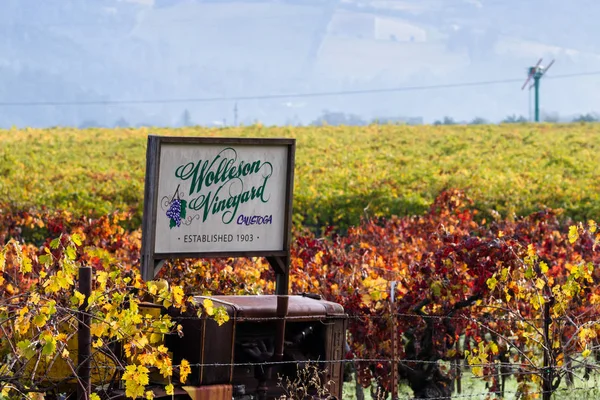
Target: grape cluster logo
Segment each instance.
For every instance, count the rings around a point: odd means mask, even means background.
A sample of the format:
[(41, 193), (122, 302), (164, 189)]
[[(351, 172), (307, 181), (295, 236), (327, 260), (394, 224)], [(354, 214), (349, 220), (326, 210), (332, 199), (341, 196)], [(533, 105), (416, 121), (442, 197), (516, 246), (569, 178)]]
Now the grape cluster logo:
[(170, 201), (169, 206), (166, 212), (166, 215), (170, 220), (169, 228), (180, 227), (182, 219), (186, 218), (187, 201), (180, 198), (179, 191), (179, 185)]

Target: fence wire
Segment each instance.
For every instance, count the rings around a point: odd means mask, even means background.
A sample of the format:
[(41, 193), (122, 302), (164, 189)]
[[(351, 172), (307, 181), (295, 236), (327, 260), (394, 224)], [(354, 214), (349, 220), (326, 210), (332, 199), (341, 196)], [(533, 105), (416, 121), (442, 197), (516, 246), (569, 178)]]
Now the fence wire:
[[(475, 376), (471, 369), (475, 367), (488, 368), (494, 371), (483, 377), (540, 375), (545, 371), (555, 371), (561, 374), (583, 369), (594, 371), (600, 368), (599, 363), (574, 360), (575, 366), (541, 366), (532, 365), (526, 362), (503, 362), (497, 361), (469, 364), (461, 357), (450, 357), (433, 360), (381, 357), (356, 357), (352, 356), (340, 359), (320, 360), (290, 360), (259, 362), (249, 362), (213, 363), (209, 362), (189, 363), (189, 367), (202, 368), (217, 368), (272, 367), (310, 363), (325, 365), (342, 364), (350, 364), (364, 368), (372, 368), (378, 364), (389, 365), (394, 363), (407, 369), (430, 365), (442, 365), (458, 374), (451, 379), (476, 379), (481, 380), (482, 376)], [(391, 321), (395, 319), (397, 323), (408, 320), (414, 327), (413, 320), (427, 321), (434, 320), (438, 322), (449, 321), (473, 322), (479, 325), (492, 321), (523, 322), (527, 323), (544, 322), (544, 318), (525, 318), (513, 310), (498, 310), (502, 315), (498, 316), (494, 315), (489, 318), (475, 318), (464, 312), (448, 315), (431, 315), (415, 313), (385, 312), (378, 314), (373, 313), (306, 316), (283, 316), (250, 317), (235, 314), (230, 316), (230, 323), (293, 321), (328, 324), (332, 320), (340, 318), (348, 319), (350, 324), (382, 321), (383, 320)], [(466, 398), (484, 398), (490, 396), (520, 395), (518, 391), (486, 391), (477, 393), (452, 395), (451, 399)], [(592, 314), (582, 314), (568, 318), (552, 318), (553, 323), (569, 322), (569, 324), (584, 318), (587, 324), (600, 322), (600, 315)], [(91, 316), (93, 322), (104, 322), (97, 314), (58, 307), (64, 312), (69, 314), (74, 318), (83, 314)], [(561, 393), (566, 392), (598, 390), (594, 388), (571, 388), (548, 391), (529, 392), (529, 394)], [(127, 369), (121, 365), (103, 365), (94, 360), (94, 369), (99, 371), (105, 369), (122, 372)], [(189, 315), (170, 316), (174, 322), (188, 320), (206, 321), (206, 316)], [(430, 398), (405, 397), (412, 400), (447, 400), (449, 397)], [(0, 389), (11, 382), (8, 376), (0, 376)], [(22, 308), (23, 302), (17, 305), (7, 304), (6, 308)], [(162, 335), (178, 335), (178, 332), (167, 332)], [(175, 363), (172, 368), (176, 370), (182, 366)], [(1, 326), (11, 319), (0, 320)]]

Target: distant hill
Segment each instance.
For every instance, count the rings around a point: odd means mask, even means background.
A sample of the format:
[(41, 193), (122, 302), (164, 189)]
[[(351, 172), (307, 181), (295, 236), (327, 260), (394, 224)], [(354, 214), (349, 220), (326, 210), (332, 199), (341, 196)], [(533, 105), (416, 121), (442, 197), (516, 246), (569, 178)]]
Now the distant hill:
[[(86, 2), (76, 0), (6, 0), (0, 2), (0, 69), (6, 72), (0, 78), (3, 99), (110, 100), (178, 100), (91, 108), (73, 107), (54, 113), (2, 110), (2, 121), (23, 120), (44, 124), (53, 119), (58, 123), (77, 121), (83, 115), (111, 126), (120, 116), (135, 124), (158, 120), (168, 125), (179, 118), (186, 107), (196, 122), (232, 121), (234, 101), (182, 102), (177, 99), (299, 93), (432, 84), (524, 76), (526, 67), (541, 57), (558, 59), (553, 73), (600, 70), (600, 45), (595, 40), (600, 29), (595, 20), (600, 3), (590, 0), (577, 0), (577, 4), (554, 0), (282, 0), (278, 1), (242, 0), (141, 0)], [(525, 112), (528, 98), (515, 87), (462, 92), (458, 103), (456, 91), (395, 95), (305, 98), (301, 107), (286, 106), (292, 99), (242, 102), (238, 119), (280, 124), (289, 119), (312, 120), (325, 108), (360, 114), (368, 119), (381, 115), (419, 115), (430, 119), (453, 113), (470, 121), (476, 114), (492, 119)], [(600, 108), (589, 80), (547, 84), (545, 108), (577, 114)], [(35, 77), (35, 86), (22, 79), (22, 70)], [(519, 95), (520, 103), (510, 100)]]

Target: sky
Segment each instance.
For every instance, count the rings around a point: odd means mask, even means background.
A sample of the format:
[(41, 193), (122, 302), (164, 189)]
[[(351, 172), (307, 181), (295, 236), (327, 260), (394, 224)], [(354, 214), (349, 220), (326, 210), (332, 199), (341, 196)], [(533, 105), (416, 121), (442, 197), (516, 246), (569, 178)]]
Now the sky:
[(120, 126), (197, 124), (214, 126), (262, 123), (267, 125), (308, 124), (320, 119), (324, 112), (352, 114), (363, 120), (420, 118), (428, 124), (447, 116), (467, 123), (477, 117), (496, 122), (514, 114), (530, 118), (534, 91), (520, 88), (527, 77), (527, 68), (542, 58), (542, 67), (555, 60), (540, 82), (540, 105), (542, 116), (568, 119), (578, 115), (600, 111), (600, 46), (595, 39), (600, 29), (594, 19), (600, 9), (600, 2), (589, 0), (389, 0), (281, 0), (275, 1), (179, 0), (1, 0), (0, 13), (0, 126)]

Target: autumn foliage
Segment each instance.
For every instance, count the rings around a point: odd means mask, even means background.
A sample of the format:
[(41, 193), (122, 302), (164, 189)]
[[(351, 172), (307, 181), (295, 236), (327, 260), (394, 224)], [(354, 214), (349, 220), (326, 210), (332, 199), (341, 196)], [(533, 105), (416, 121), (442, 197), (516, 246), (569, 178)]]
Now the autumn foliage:
[[(290, 293), (314, 292), (343, 305), (349, 316), (349, 358), (360, 360), (355, 363), (359, 383), (385, 393), (391, 390), (390, 362), (392, 355), (390, 334), (394, 317), (401, 342), (396, 355), (401, 376), (418, 397), (442, 397), (451, 394), (453, 381), (461, 376), (460, 362), (468, 363), (471, 373), (488, 382), (489, 392), (501, 398), (504, 378), (513, 375), (524, 398), (535, 398), (542, 392), (554, 391), (562, 381), (571, 382), (574, 373), (592, 370), (600, 325), (598, 319), (600, 305), (598, 240), (595, 222), (571, 223), (557, 210), (546, 209), (522, 218), (486, 220), (479, 218), (473, 204), (462, 191), (448, 190), (440, 193), (427, 212), (419, 216), (365, 219), (342, 234), (330, 229), (319, 235), (300, 229), (293, 234)], [(89, 311), (94, 317), (93, 342), (98, 354), (111, 362), (130, 396), (146, 394), (143, 384), (153, 372), (163, 377), (165, 386), (185, 382), (188, 365), (172, 365), (161, 342), (164, 335), (179, 334), (176, 323), (167, 317), (147, 317), (138, 309), (145, 299), (171, 307), (191, 307), (188, 297), (194, 294), (260, 294), (274, 292), (273, 275), (264, 259), (179, 260), (166, 265), (160, 276), (169, 286), (143, 282), (138, 275), (141, 231), (125, 229), (133, 215), (121, 212), (92, 219), (61, 211), (28, 211), (0, 214), (0, 260), (2, 297), (0, 323), (1, 388), (5, 394), (57, 390), (58, 386), (48, 381), (50, 372), (38, 366), (61, 358), (69, 369), (75, 367), (68, 351), (69, 335), (60, 330), (61, 324), (70, 323), (82, 300), (74, 285), (78, 265), (92, 266), (95, 275), (94, 290)], [(396, 281), (396, 315), (390, 315), (390, 281)], [(225, 317), (207, 303), (200, 311), (217, 319)], [(115, 361), (118, 342), (124, 346), (125, 358)], [(117, 385), (113, 375), (106, 379)]]

